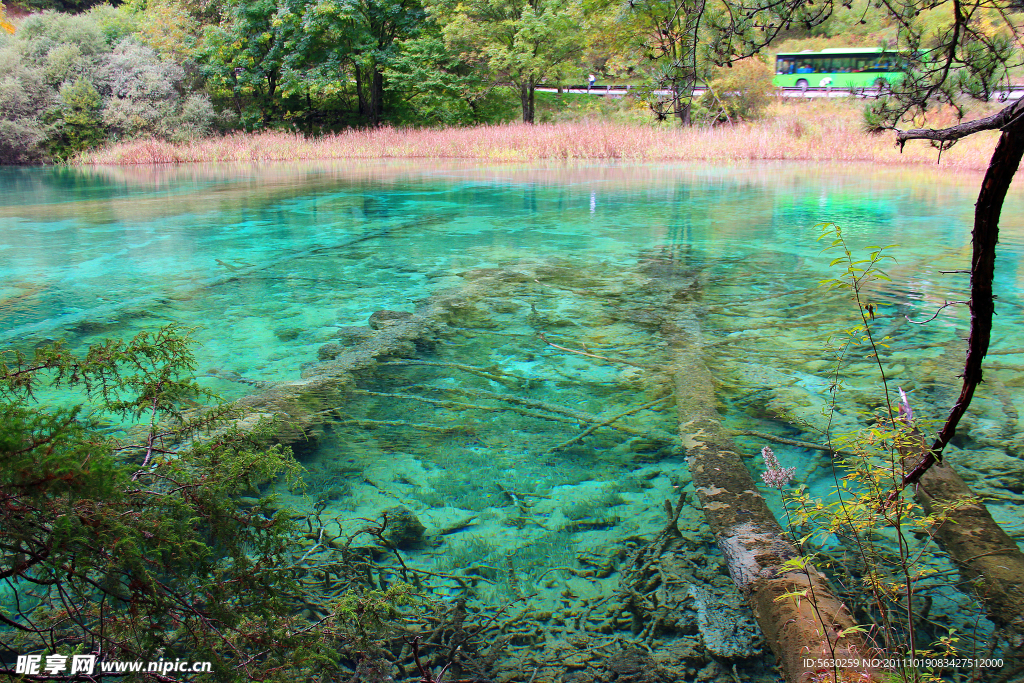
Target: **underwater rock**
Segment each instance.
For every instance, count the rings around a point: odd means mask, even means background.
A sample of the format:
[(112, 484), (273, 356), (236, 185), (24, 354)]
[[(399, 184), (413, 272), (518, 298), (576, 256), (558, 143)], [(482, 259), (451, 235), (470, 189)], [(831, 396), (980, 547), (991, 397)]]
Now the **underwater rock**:
[(387, 521), (387, 526), (384, 533), (384, 539), (399, 549), (405, 549), (417, 546), (423, 541), (426, 529), (414, 513), (402, 505), (385, 510)]
[(643, 328), (652, 329), (658, 329), (663, 323), (665, 315), (662, 311), (649, 307), (644, 307), (640, 308), (625, 308), (618, 310), (617, 319), (628, 322)]
[(982, 446), (1001, 448), (1005, 442), (1003, 424), (998, 420), (978, 418), (969, 422), (967, 432), (970, 438), (978, 444)]
[(302, 328), (294, 327), (289, 327), (285, 328), (277, 328), (274, 332), (275, 337), (281, 341), (286, 342), (295, 340), (303, 332)]
[(687, 590), (697, 610), (697, 624), (708, 652), (717, 657), (725, 659), (743, 659), (762, 655), (760, 631), (749, 609), (743, 604), (737, 591), (734, 595), (716, 595), (702, 586), (691, 584)]
[(639, 368), (634, 367), (630, 367), (619, 372), (616, 380), (620, 386), (638, 390), (643, 388), (645, 377), (644, 371)]
[(946, 455), (948, 462), (953, 465), (975, 493), (1000, 499), (1024, 500), (1024, 461), (1008, 454), (1002, 450), (994, 448), (963, 450), (955, 450), (947, 446)]
[(707, 664), (709, 658), (706, 650), (701, 646), (699, 637), (695, 636), (683, 636), (666, 644), (654, 651), (654, 661), (674, 675), (673, 680), (681, 681), (690, 678), (688, 670), (698, 669)]
[(470, 327), (480, 329), (498, 329), (502, 328), (502, 323), (494, 319), (494, 313), (490, 307), (479, 305), (472, 301), (457, 297), (447, 297), (440, 303), (447, 311), (447, 322), (458, 327)]
[(489, 278), (506, 282), (526, 282), (529, 278), (523, 273), (502, 268), (479, 268), (457, 273), (458, 276), (468, 280), (476, 280), (485, 278)]
[(351, 494), (351, 485), (346, 482), (340, 485), (335, 485), (320, 493), (318, 500), (322, 500), (337, 501), (343, 499)]
[(338, 344), (347, 345), (354, 345), (363, 342), (372, 336), (373, 332), (369, 327), (361, 326), (343, 326), (338, 328), (333, 337), (338, 339)]
[(380, 330), (395, 324), (407, 322), (414, 317), (412, 313), (404, 311), (385, 310), (375, 311), (369, 318), (369, 327), (373, 330)]
[(665, 683), (676, 680), (654, 662), (650, 655), (638, 648), (627, 648), (610, 654), (603, 664), (609, 675), (608, 680), (618, 683)]
[(79, 335), (90, 335), (104, 333), (117, 328), (122, 324), (121, 320), (115, 318), (113, 319), (83, 320), (68, 328), (73, 333)]
[(340, 354), (345, 351), (345, 347), (336, 343), (328, 343), (323, 345), (318, 349), (317, 354), (318, 359), (322, 361), (334, 360)]

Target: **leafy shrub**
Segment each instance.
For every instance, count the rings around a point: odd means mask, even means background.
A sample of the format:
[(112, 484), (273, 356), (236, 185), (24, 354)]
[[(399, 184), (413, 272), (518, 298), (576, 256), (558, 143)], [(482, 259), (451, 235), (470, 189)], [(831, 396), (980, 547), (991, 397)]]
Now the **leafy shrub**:
[(16, 120), (0, 120), (0, 164), (32, 164), (42, 162), (47, 157), (41, 145), (47, 137), (46, 131), (32, 121)]
[(140, 19), (137, 14), (122, 7), (114, 7), (108, 4), (101, 4), (89, 10), (88, 15), (89, 19), (95, 22), (104, 37), (106, 43), (111, 46), (116, 45), (139, 30)]
[(217, 115), (208, 97), (204, 94), (191, 94), (181, 104), (179, 115), (170, 119), (171, 129), (164, 132), (167, 138), (176, 142), (197, 139), (209, 134), (214, 126)]
[(80, 78), (73, 83), (63, 85), (59, 92), (61, 104), (55, 117), (56, 129), (60, 133), (52, 142), (52, 150), (57, 157), (62, 159), (100, 143), (105, 135), (100, 112), (102, 100), (95, 87), (86, 78)]
[(15, 36), (16, 42), (21, 44), (22, 53), (32, 64), (39, 65), (44, 63), (50, 51), (62, 45), (75, 45), (83, 57), (90, 58), (108, 51), (109, 47), (104, 34), (95, 19), (89, 15), (69, 15), (52, 12), (44, 12), (25, 19)]
[(749, 58), (736, 63), (730, 68), (717, 68), (712, 79), (708, 83), (708, 90), (700, 99), (699, 104), (707, 113), (707, 117), (716, 122), (751, 120), (759, 118), (767, 108), (777, 91), (772, 82), (774, 72), (766, 63), (757, 58)]
[[(11, 352), (0, 353), (0, 572), (19, 599), (0, 593), (0, 646), (22, 652), (52, 652), (54, 646), (126, 659), (189, 657), (216, 663), (209, 680), (314, 680), (336, 663), (331, 629), (338, 618), (368, 642), (395, 616), (395, 605), (407, 600), (408, 588), (397, 584), (387, 591), (335, 601), (329, 618), (316, 623), (295, 615), (302, 595), (293, 551), (300, 547), (294, 525), (266, 499), (242, 505), (238, 498), (280, 474), (295, 475), (299, 467), (286, 451), (266, 445), (266, 430), (243, 432), (229, 427), (225, 408), (191, 409), (197, 401), (212, 398), (191, 379), (194, 362), (188, 338), (171, 326), (124, 341), (99, 343), (79, 357), (60, 344), (38, 349), (31, 358)], [(58, 386), (69, 396), (80, 396), (81, 406), (59, 409), (32, 401), (33, 389)], [(100, 415), (135, 427), (120, 442), (102, 431)], [(373, 621), (358, 618), (367, 609)], [(1, 663), (0, 673), (13, 674)]]
[(140, 21), (126, 9), (101, 6), (75, 17), (48, 11), (28, 18), (16, 34), (0, 43), (0, 115), (5, 124), (0, 132), (0, 163), (37, 163), (52, 159), (64, 159), (112, 138), (119, 139), (153, 135), (178, 141), (197, 138), (210, 132), (216, 116), (206, 96), (198, 92), (184, 97), (185, 68), (172, 59), (166, 59), (132, 35)]

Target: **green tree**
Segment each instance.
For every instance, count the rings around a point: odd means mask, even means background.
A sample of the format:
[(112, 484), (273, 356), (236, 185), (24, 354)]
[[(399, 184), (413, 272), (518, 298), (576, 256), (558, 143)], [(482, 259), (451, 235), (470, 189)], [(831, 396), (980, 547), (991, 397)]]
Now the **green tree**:
[(704, 19), (706, 0), (630, 0), (626, 19), (641, 54), (652, 85), (647, 94), (648, 103), (659, 118), (675, 117), (683, 125), (691, 124), (693, 92), (707, 67), (699, 50), (701, 34), (701, 24)]
[[(264, 127), (293, 117), (292, 109), (305, 109), (308, 118), (315, 112), (314, 96), (337, 98), (348, 88), (349, 80), (353, 81), (358, 114), (372, 125), (379, 123), (385, 114), (385, 69), (397, 50), (397, 42), (415, 36), (423, 19), (422, 9), (415, 0), (384, 1), (374, 0), (318, 0), (312, 3), (301, 0), (261, 0), (253, 3), (232, 2), (226, 6), (224, 19), (217, 25), (206, 28), (200, 55), (205, 74), (213, 88), (230, 93), (237, 111), (247, 126)], [(283, 102), (287, 97), (298, 101), (292, 106)]]
[[(231, 427), (227, 408), (201, 406), (211, 398), (192, 379), (194, 361), (187, 336), (173, 326), (123, 342), (111, 341), (93, 346), (80, 358), (59, 344), (37, 350), (31, 358), (10, 351), (0, 356), (0, 597), (0, 645), (24, 653), (83, 651), (111, 659), (213, 661), (212, 680), (311, 680), (316, 672), (334, 667), (335, 612), (317, 623), (296, 616), (303, 592), (290, 568), (297, 542), (291, 521), (266, 498), (243, 504), (238, 497), (256, 494), (260, 485), (280, 475), (294, 476), (299, 467), (284, 449), (268, 446), (266, 428), (244, 431)], [(51, 387), (81, 399), (69, 407), (51, 407), (33, 401), (38, 392)], [(120, 440), (109, 435), (111, 419), (130, 427)], [(351, 608), (352, 596), (336, 603), (338, 620)]]
[(352, 62), (355, 67), (356, 84), (360, 113), (367, 118), (372, 125), (379, 123), (384, 113), (385, 71), (397, 50), (397, 40), (414, 37), (420, 28), (425, 15), (421, 4), (416, 0), (355, 0), (352, 4), (352, 11), (362, 35), (354, 50)]
[(430, 125), (453, 125), (481, 122), (484, 118), (479, 106), (489, 90), (480, 74), (462, 59), (460, 55), (449, 48), (438, 31), (418, 38), (401, 42), (397, 53), (390, 60), (384, 74), (391, 88), (400, 93), (411, 111), (411, 118), (418, 123)]
[(57, 134), (52, 143), (52, 147), (55, 157), (62, 159), (99, 144), (105, 136), (101, 113), (102, 98), (92, 83), (84, 78), (79, 78), (72, 83), (67, 83), (60, 88), (59, 95), (60, 104), (55, 119)]
[(290, 53), (291, 43), (302, 15), (302, 3), (296, 1), (280, 6), (273, 0), (258, 0), (254, 2), (231, 2), (225, 6), (225, 17), (220, 24), (208, 26), (205, 30), (199, 56), (203, 66), (203, 72), (212, 88), (230, 92), (237, 113), (247, 128), (264, 127), (276, 121), (280, 102), (278, 90), (285, 75), (285, 62)]
[(430, 7), (431, 13), (443, 27), (446, 42), (460, 52), (465, 60), (478, 66), (496, 83), (510, 83), (518, 92), (524, 122), (534, 123), (534, 91), (546, 78), (558, 75), (559, 69), (582, 54), (583, 42), (579, 36), (584, 17), (581, 4), (576, 0), (441, 0)]

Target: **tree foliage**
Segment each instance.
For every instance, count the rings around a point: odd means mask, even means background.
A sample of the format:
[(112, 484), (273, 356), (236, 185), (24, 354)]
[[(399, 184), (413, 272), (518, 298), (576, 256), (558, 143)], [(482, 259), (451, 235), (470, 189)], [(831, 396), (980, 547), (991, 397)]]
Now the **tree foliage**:
[(467, 62), (479, 65), (494, 83), (510, 83), (519, 93), (523, 122), (534, 122), (534, 89), (547, 78), (558, 75), (558, 69), (582, 54), (582, 44), (577, 34), (583, 22), (582, 6), (575, 0), (470, 0), (466, 2), (440, 0), (431, 6), (430, 11), (442, 25), (446, 42), (459, 51)]
[[(115, 660), (179, 659), (214, 662), (213, 680), (310, 680), (322, 671), (335, 671), (341, 642), (366, 650), (407, 598), (408, 589), (398, 584), (378, 593), (348, 594), (328, 603), (329, 613), (312, 621), (300, 615), (306, 590), (297, 580), (294, 552), (300, 545), (294, 523), (266, 497), (257, 499), (261, 484), (280, 476), (295, 477), (299, 468), (286, 450), (268, 444), (266, 427), (244, 430), (233, 427), (228, 408), (205, 406), (211, 397), (194, 382), (191, 343), (179, 328), (170, 327), (126, 341), (110, 341), (92, 346), (78, 357), (60, 343), (37, 350), (30, 358), (11, 351), (0, 357), (0, 598), (0, 644), (21, 653), (84, 652)], [(70, 406), (56, 407), (34, 401), (37, 394), (54, 389), (80, 398)], [(104, 426), (114, 420), (126, 426), (124, 436), (115, 439)]]
[[(702, 78), (705, 64), (698, 48), (702, 34), (702, 25), (707, 0), (630, 0), (628, 7), (628, 23), (635, 37), (637, 47), (644, 60), (645, 68), (652, 81), (647, 96), (648, 102), (659, 118), (674, 116), (684, 125), (690, 125), (693, 91)], [(667, 97), (657, 91), (668, 91)]]
[(483, 75), (446, 44), (438, 31), (415, 39), (404, 41), (395, 55), (390, 58), (384, 76), (395, 89), (406, 94), (405, 104), (410, 110), (410, 121), (428, 125), (455, 125), (480, 122), (486, 119), (486, 102), (490, 88)]
[(134, 38), (138, 23), (128, 10), (101, 6), (80, 15), (45, 12), (25, 18), (16, 34), (0, 43), (0, 121), (0, 163), (30, 163), (65, 158), (108, 139), (154, 135), (177, 140), (209, 134), (215, 120), (214, 110), (202, 92), (186, 93), (184, 68), (172, 59), (166, 59)]
[(733, 123), (759, 118), (771, 102), (777, 90), (771, 81), (775, 71), (759, 58), (754, 57), (740, 61), (730, 67), (718, 67), (713, 69), (706, 83), (707, 89), (699, 101), (702, 119), (714, 123)]

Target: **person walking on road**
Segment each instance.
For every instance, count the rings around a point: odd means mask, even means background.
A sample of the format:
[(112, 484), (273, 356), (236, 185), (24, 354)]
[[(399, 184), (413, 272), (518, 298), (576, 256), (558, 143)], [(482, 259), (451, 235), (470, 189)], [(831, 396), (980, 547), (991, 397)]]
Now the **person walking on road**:
[(588, 82), (587, 93), (589, 94), (596, 81), (595, 75), (591, 73), (588, 77)]

